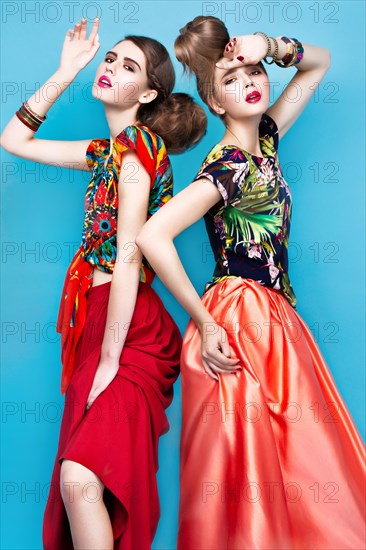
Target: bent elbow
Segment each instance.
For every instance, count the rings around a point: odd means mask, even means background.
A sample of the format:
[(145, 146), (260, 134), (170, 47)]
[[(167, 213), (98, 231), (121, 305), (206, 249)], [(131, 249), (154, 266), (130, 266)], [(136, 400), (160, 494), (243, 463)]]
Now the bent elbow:
[(326, 54), (325, 58), (326, 66), (329, 68), (331, 65), (331, 53), (329, 49), (326, 49)]
[(147, 241), (147, 237), (146, 232), (143, 227), (140, 232), (137, 235), (135, 239), (135, 242), (136, 244), (143, 254), (146, 250), (147, 246), (146, 247)]

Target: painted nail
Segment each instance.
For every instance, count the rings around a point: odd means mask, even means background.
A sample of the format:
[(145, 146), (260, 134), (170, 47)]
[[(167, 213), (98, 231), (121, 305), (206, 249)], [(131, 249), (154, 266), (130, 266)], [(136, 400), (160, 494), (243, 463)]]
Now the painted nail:
[(242, 56), (237, 56), (237, 58), (239, 61), (243, 61), (244, 59), (244, 57)]

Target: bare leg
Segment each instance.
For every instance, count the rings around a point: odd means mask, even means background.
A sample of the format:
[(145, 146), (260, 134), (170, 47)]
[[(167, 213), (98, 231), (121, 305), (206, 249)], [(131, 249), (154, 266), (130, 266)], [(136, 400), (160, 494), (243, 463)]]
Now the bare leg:
[(60, 488), (62, 497), (64, 502), (70, 525), (74, 548), (76, 550), (113, 550), (113, 533), (109, 515), (103, 500), (104, 485), (96, 474), (81, 464), (71, 460), (63, 459), (61, 466), (61, 471)]

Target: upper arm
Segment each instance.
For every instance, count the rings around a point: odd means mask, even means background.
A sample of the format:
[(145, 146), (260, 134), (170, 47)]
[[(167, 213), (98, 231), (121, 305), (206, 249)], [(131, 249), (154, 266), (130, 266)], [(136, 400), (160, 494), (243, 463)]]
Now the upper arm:
[(32, 138), (24, 142), (18, 147), (6, 147), (7, 151), (16, 156), (29, 160), (40, 163), (59, 166), (63, 168), (71, 168), (77, 170), (91, 171), (91, 166), (87, 164), (86, 152), (89, 145), (92, 140), (88, 139), (84, 140), (68, 141), (64, 141)]
[(127, 262), (141, 262), (141, 254), (136, 245), (136, 237), (142, 227), (146, 221), (150, 194), (151, 179), (142, 162), (134, 150), (130, 149), (123, 152), (123, 161), (119, 175), (118, 190), (117, 244), (117, 258)]
[(275, 120), (278, 128), (279, 141), (295, 122), (308, 104), (320, 82), (323, 78), (328, 70), (329, 66), (322, 66), (312, 70), (302, 71), (298, 70), (283, 91), (280, 96), (266, 112), (269, 115)]
[(138, 236), (137, 245), (140, 241), (151, 239), (153, 234), (159, 233), (159, 237), (168, 237), (173, 239), (185, 229), (197, 221), (213, 206), (220, 200), (221, 196), (217, 188), (206, 177), (201, 177), (190, 184), (184, 189), (174, 196), (147, 221)]

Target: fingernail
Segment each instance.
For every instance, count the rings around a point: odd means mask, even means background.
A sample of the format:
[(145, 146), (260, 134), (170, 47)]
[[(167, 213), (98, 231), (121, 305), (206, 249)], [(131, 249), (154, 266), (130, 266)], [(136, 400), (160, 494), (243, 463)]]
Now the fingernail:
[(236, 42), (237, 39), (234, 37), (233, 40), (234, 41)]
[(237, 58), (239, 61), (243, 61), (244, 59), (244, 57), (242, 56), (237, 56)]

